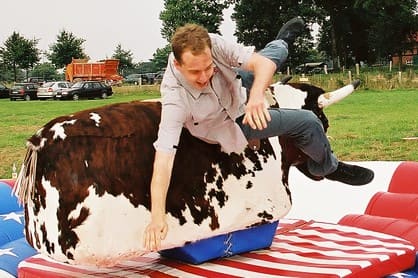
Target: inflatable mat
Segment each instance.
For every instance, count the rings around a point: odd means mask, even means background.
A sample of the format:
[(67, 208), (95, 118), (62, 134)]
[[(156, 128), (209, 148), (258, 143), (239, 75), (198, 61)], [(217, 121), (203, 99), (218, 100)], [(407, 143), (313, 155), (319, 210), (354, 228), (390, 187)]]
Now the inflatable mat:
[[(338, 223), (341, 224), (397, 236), (409, 241), (418, 250), (418, 162), (407, 161), (402, 163), (398, 166), (393, 174), (388, 188), (388, 192), (376, 192), (370, 200), (363, 214), (348, 214), (341, 218)], [(418, 260), (415, 266), (407, 271), (402, 275), (392, 277), (418, 277)]]
[(279, 277), (313, 277), (317, 278), (326, 277), (380, 277), (412, 267), (415, 262), (415, 248), (408, 242), (400, 238), (356, 228), (310, 221), (283, 219), (279, 225), (270, 248), (245, 253), (231, 257), (206, 262), (199, 265), (195, 265), (164, 258), (157, 253), (152, 253), (134, 260), (130, 260), (111, 268), (99, 268), (75, 266), (53, 262), (43, 256), (37, 255), (29, 258), (20, 263), (18, 271), (20, 277), (30, 278), (39, 277), (49, 278), (56, 277)]
[[(197, 265), (184, 262), (184, 252), (169, 254), (170, 259), (154, 252), (111, 268), (100, 268), (77, 266), (58, 263), (36, 253), (27, 243), (23, 236), (24, 220), (22, 209), (11, 194), (12, 180), (0, 180), (0, 278), (22, 277), (26, 278), (43, 277), (203, 277), (350, 277), (418, 277), (417, 242), (413, 240), (418, 238), (416, 227), (417, 197), (413, 194), (418, 194), (417, 162), (402, 162), (393, 167), (393, 171), (384, 171), (379, 177), (387, 179), (387, 183), (382, 183), (380, 189), (388, 192), (374, 191), (375, 195), (371, 194), (364, 204), (363, 211), (356, 215), (345, 215), (338, 224), (329, 224), (329, 221), (309, 221), (293, 219), (282, 219), (275, 231), (271, 247), (220, 259), (211, 260)], [(335, 184), (328, 185), (322, 182), (324, 188), (317, 186), (319, 192), (327, 192), (329, 188), (336, 188)], [(402, 224), (387, 225), (380, 219), (397, 222)], [(253, 235), (248, 238), (244, 233), (240, 241), (252, 241)], [(379, 162), (376, 169), (386, 169), (386, 163)], [(359, 217), (357, 224), (348, 222)], [(363, 196), (362, 192), (356, 192), (355, 197)], [(327, 212), (332, 204), (327, 204)], [(375, 184), (382, 182), (377, 178)], [(350, 211), (358, 208), (351, 206)], [(366, 221), (370, 217), (375, 220)]]
[(17, 277), (17, 266), (24, 259), (36, 254), (36, 251), (29, 245), (24, 237), (24, 217), (22, 207), (18, 205), (17, 200), (12, 194), (13, 181), (9, 180), (2, 180), (0, 183), (0, 278)]

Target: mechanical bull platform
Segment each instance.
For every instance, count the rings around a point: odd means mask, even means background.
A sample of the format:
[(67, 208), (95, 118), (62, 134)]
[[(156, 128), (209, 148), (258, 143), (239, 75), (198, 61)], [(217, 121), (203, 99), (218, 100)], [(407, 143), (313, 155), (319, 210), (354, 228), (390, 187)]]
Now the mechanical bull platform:
[[(154, 152), (153, 143), (156, 139), (161, 109), (160, 102), (137, 102), (110, 105), (56, 118), (45, 125), (27, 141), (28, 150), (14, 189), (19, 198), (25, 205), (25, 234), (28, 241), (36, 250), (58, 261), (74, 264), (113, 265), (123, 260), (145, 254), (142, 244), (143, 231), (150, 220), (150, 189)], [(162, 249), (168, 249), (204, 239), (277, 221), (286, 215), (291, 207), (291, 196), (288, 184), (289, 167), (294, 164), (303, 172), (305, 168), (303, 155), (285, 138), (273, 138), (261, 140), (259, 149), (246, 148), (241, 154), (226, 154), (216, 145), (208, 144), (192, 136), (184, 129), (181, 136), (167, 198), (167, 219), (169, 230), (167, 237), (162, 243)], [(352, 93), (359, 82), (355, 82), (331, 93), (326, 93), (320, 88), (305, 84), (272, 84), (275, 105), (282, 107), (311, 109), (321, 119), (326, 130), (329, 124), (321, 109)]]

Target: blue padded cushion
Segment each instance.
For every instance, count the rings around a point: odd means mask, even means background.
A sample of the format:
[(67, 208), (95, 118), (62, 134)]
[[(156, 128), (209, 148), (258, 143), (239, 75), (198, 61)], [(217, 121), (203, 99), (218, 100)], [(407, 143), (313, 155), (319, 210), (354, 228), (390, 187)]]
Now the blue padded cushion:
[(169, 258), (174, 259), (193, 264), (199, 264), (209, 260), (224, 257), (228, 257), (237, 254), (264, 248), (270, 247), (278, 225), (278, 221), (260, 225), (246, 229), (237, 231), (230, 233), (216, 236), (187, 244), (181, 247), (163, 250), (159, 252), (162, 256)]

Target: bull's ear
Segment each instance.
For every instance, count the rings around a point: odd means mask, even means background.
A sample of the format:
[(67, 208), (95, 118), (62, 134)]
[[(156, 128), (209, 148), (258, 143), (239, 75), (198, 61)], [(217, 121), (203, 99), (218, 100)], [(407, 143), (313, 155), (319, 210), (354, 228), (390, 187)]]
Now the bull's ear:
[(355, 90), (360, 84), (362, 82), (358, 79), (355, 80), (351, 83)]
[(292, 76), (287, 76), (283, 78), (280, 82), (282, 84), (287, 84), (292, 78)]

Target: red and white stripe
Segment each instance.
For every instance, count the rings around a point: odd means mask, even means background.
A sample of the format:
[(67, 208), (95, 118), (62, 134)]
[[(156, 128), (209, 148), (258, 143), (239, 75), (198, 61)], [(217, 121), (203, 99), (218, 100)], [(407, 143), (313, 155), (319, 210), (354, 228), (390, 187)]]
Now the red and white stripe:
[(152, 253), (134, 260), (129, 260), (111, 268), (101, 268), (76, 266), (54, 262), (40, 255), (32, 257), (20, 263), (19, 268), (19, 277), (29, 278), (38, 277), (179, 277), (295, 277), (302, 278), (341, 277), (379, 277), (404, 270), (413, 266), (415, 259), (415, 249), (408, 241), (388, 235), (352, 227), (323, 223), (284, 219), (280, 223), (271, 248), (249, 252), (231, 257), (215, 260), (198, 265), (193, 265), (163, 258), (156, 253)]

